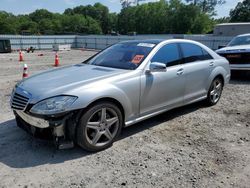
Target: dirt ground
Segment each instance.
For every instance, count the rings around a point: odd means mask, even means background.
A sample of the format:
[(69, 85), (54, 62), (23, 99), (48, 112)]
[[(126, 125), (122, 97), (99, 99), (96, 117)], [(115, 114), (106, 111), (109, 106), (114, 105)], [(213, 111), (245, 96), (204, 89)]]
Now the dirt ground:
[[(206, 107), (202, 102), (176, 109), (124, 129), (120, 138), (110, 149), (97, 153), (87, 153), (78, 147), (68, 150), (56, 150), (51, 142), (34, 139), (22, 130), (17, 127), (9, 105), (9, 100), (11, 91), (16, 82), (22, 78), (22, 63), (18, 63), (18, 53), (12, 54), (0, 54), (0, 183), (0, 187), (140, 187), (217, 187), (250, 187), (250, 77), (240, 75), (231, 81), (224, 89), (223, 95), (219, 103), (213, 107)], [(29, 74), (34, 74), (40, 71), (54, 68), (54, 53), (49, 51), (40, 51), (33, 54), (25, 54), (24, 58), (29, 67)], [(72, 51), (59, 53), (61, 65), (79, 63), (96, 52)], [(44, 56), (38, 56), (41, 52)]]

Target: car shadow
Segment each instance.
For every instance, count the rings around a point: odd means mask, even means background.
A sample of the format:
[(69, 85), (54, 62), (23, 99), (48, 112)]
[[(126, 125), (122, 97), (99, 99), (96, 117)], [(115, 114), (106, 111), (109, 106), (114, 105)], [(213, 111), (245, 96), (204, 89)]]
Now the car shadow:
[(250, 71), (231, 71), (231, 77), (230, 84), (246, 85), (249, 85), (250, 83)]
[(54, 145), (51, 141), (41, 140), (33, 137), (24, 131), (17, 127), (14, 119), (1, 123), (0, 124), (0, 162), (10, 167), (15, 168), (25, 168), (43, 165), (44, 164), (53, 164), (62, 163), (66, 161), (79, 158), (84, 157), (91, 154), (83, 150), (78, 147), (75, 147), (71, 149), (65, 150), (57, 150)]
[[(25, 168), (38, 166), (46, 164), (56, 164), (88, 156), (89, 155), (94, 155), (95, 153), (86, 152), (77, 146), (71, 149), (65, 150), (57, 150), (54, 145), (51, 141), (47, 141), (34, 138), (16, 126), (16, 123), (14, 119), (1, 123), (0, 124), (0, 162), (12, 168)], [(202, 101), (198, 103), (194, 104), (172, 110), (136, 124), (129, 127), (123, 129), (122, 133), (118, 141), (143, 131), (149, 129), (162, 123), (178, 117), (205, 107)]]
[(200, 102), (199, 102), (185, 106), (174, 109), (158, 115), (156, 116), (143, 121), (128, 127), (124, 128), (120, 137), (120, 140), (136, 134), (140, 132), (151, 128), (161, 124), (168, 121), (172, 120), (176, 118), (196, 111), (200, 109), (205, 108), (207, 107), (203, 100)]

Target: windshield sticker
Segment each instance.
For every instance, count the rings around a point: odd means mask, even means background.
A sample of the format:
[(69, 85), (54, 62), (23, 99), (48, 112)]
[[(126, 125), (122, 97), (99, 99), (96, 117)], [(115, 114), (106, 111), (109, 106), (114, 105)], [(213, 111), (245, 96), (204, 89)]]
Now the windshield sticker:
[(137, 55), (133, 58), (132, 63), (137, 64), (141, 63), (141, 62), (144, 57), (144, 55)]
[(156, 44), (148, 43), (140, 43), (136, 46), (146, 47), (153, 48), (155, 45)]

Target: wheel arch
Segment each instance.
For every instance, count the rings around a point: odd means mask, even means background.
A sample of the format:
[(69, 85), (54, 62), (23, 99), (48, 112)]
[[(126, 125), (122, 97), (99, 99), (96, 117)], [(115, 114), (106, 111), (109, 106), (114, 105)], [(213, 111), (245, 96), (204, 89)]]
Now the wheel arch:
[(102, 102), (110, 102), (116, 105), (121, 111), (123, 121), (122, 123), (124, 128), (125, 123), (125, 110), (122, 104), (117, 100), (111, 97), (104, 97), (95, 100), (90, 103), (85, 107), (75, 111), (75, 113), (72, 117), (67, 120), (68, 121), (66, 125), (68, 133), (69, 134), (67, 134), (70, 139), (76, 141), (77, 133), (77, 128), (79, 121), (81, 117), (86, 111), (86, 110), (90, 108), (96, 104)]
[[(114, 137), (113, 136), (105, 146), (105, 144), (101, 146), (93, 145), (91, 145), (91, 141), (88, 140), (87, 136), (83, 136), (83, 134), (82, 134), (85, 129), (84, 129), (86, 121), (88, 121), (89, 116), (81, 117), (84, 119), (79, 119), (79, 120), (74, 128), (75, 129), (71, 128), (71, 132), (72, 132), (74, 136), (73, 135), (74, 142), (84, 149), (92, 152), (93, 151), (100, 151), (107, 148), (108, 147), (112, 146), (113, 143), (117, 138), (121, 131), (124, 126), (124, 111), (123, 107), (119, 101), (113, 98), (107, 97), (102, 97), (104, 98), (100, 98), (93, 101), (87, 106), (78, 111), (79, 118), (87, 112), (89, 113), (89, 111), (97, 105), (102, 105), (102, 103), (112, 103), (112, 106), (115, 106), (114, 105), (120, 110), (119, 115), (122, 119), (122, 124), (120, 124), (120, 122)], [(96, 111), (91, 111), (90, 115), (91, 114)], [(85, 123), (83, 124), (80, 122), (84, 121)], [(102, 135), (106, 133), (101, 133)], [(100, 139), (100, 138), (101, 137), (97, 138)]]
[(123, 123), (124, 125), (125, 115), (125, 111), (123, 105), (117, 100), (111, 97), (102, 97), (104, 98), (100, 98), (93, 101), (84, 109), (87, 109), (93, 106), (98, 103), (103, 102), (109, 102), (113, 103), (118, 107), (122, 114), (123, 119)]
[(223, 85), (224, 86), (225, 86), (227, 82), (226, 81), (226, 77), (227, 73), (226, 73), (225, 69), (224, 69), (221, 67), (216, 67), (212, 72), (209, 77), (207, 84), (207, 91), (208, 91), (211, 85), (211, 84), (215, 78), (219, 78), (222, 79)]
[(217, 78), (220, 78), (222, 81), (223, 87), (225, 84), (225, 80), (222, 74), (219, 74), (215, 76), (213, 80)]

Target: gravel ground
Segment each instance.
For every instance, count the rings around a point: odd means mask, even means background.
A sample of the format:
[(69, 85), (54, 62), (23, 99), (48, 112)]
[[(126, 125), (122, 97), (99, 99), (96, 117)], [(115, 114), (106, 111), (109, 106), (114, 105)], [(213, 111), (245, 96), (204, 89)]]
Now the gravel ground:
[[(0, 161), (0, 187), (145, 187), (245, 187), (249, 187), (250, 181), (250, 78), (246, 76), (239, 76), (230, 82), (224, 90), (222, 98), (216, 106), (207, 108), (202, 102), (173, 110), (124, 129), (120, 138), (110, 149), (97, 153), (87, 153), (78, 147), (68, 150), (56, 150), (50, 142), (34, 139), (16, 126), (13, 115), (9, 106), (9, 99), (11, 90), (15, 84), (22, 76), (22, 63), (18, 63), (18, 53), (11, 54), (0, 54)], [(42, 51), (31, 54), (25, 54), (24, 58), (29, 67), (29, 74), (34, 74), (41, 71), (53, 68), (54, 58), (54, 53), (49, 51)], [(61, 65), (79, 63), (96, 52), (72, 51), (59, 53)], [(42, 52), (43, 56), (37, 56)]]

